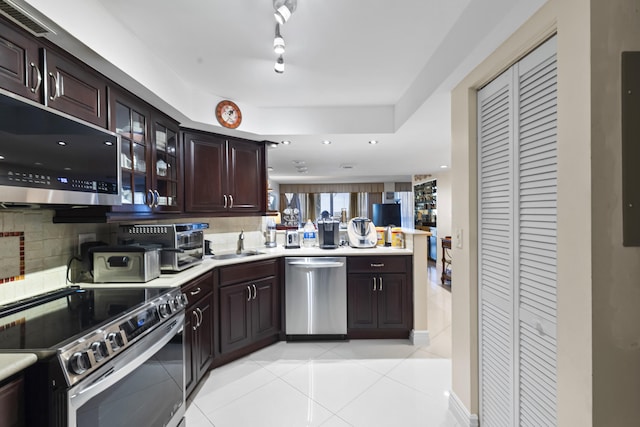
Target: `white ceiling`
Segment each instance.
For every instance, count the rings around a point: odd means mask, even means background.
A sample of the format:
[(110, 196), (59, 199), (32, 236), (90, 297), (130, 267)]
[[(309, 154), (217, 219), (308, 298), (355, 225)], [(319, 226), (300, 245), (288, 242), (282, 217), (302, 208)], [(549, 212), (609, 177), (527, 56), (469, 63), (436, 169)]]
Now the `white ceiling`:
[[(280, 30), (286, 42), (284, 75), (273, 72), (276, 57), (272, 48), (275, 24), (272, 0), (83, 0), (14, 0), (53, 27), (58, 34), (48, 37), (180, 120), (186, 126), (260, 140), (278, 141), (291, 140), (291, 145), (269, 149), (270, 178), (276, 182), (381, 182), (410, 181), (412, 175), (439, 172), (442, 164), (450, 167), (450, 90), (545, 2), (540, 0), (406, 0), (393, 2), (384, 0), (298, 0), (297, 10)], [(243, 122), (236, 132), (218, 127), (213, 110), (220, 99), (233, 99), (243, 111)], [(308, 172), (299, 174), (292, 161), (304, 161)], [(74, 39), (80, 39), (90, 50), (78, 46)], [(368, 144), (370, 138), (380, 141), (375, 147)], [(325, 139), (332, 141), (330, 145), (320, 143)]]

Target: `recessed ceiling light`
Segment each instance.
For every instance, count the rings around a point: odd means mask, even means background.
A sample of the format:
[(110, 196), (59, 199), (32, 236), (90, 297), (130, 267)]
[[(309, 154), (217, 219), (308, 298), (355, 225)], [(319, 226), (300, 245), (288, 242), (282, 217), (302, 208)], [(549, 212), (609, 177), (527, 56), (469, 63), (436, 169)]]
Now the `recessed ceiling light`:
[(67, 144), (66, 142), (62, 141), (58, 141), (58, 145), (62, 146), (66, 146)]
[(292, 142), (288, 140), (284, 140), (280, 142), (284, 145), (290, 145), (291, 143)]
[(276, 148), (278, 147), (278, 143), (274, 142), (269, 142), (268, 145), (270, 148)]
[(446, 165), (441, 165), (440, 168), (445, 169), (449, 167)]
[(323, 139), (322, 144), (327, 145), (331, 144), (331, 141), (329, 140), (324, 140)]
[(266, 169), (269, 171), (273, 171), (274, 169), (274, 168), (270, 166)]
[(104, 141), (104, 144), (108, 146), (112, 146), (113, 144), (113, 142), (109, 141)]
[(378, 144), (378, 141), (376, 140), (370, 140), (367, 142), (371, 145), (375, 145)]

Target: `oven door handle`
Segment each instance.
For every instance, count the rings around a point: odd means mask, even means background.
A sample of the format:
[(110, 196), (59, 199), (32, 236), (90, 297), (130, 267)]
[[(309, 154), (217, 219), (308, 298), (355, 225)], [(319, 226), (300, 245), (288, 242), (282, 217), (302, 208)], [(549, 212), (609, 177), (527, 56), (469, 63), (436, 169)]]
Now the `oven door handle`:
[(92, 375), (69, 390), (68, 394), (69, 406), (69, 412), (73, 413), (92, 398), (112, 386), (135, 370), (174, 338), (176, 334), (180, 333), (183, 329), (185, 314), (182, 312), (170, 320), (125, 351), (94, 374), (101, 373), (97, 378), (91, 379)]

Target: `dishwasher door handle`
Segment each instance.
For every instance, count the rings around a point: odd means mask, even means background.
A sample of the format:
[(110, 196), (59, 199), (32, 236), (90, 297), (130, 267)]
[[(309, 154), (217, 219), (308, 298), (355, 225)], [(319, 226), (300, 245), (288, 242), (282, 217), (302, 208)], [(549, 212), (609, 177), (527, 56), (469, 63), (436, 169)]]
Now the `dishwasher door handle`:
[(289, 265), (301, 268), (307, 268), (311, 269), (316, 268), (338, 268), (343, 266), (345, 264), (342, 262), (328, 262), (318, 263), (296, 262), (291, 262), (287, 264)]

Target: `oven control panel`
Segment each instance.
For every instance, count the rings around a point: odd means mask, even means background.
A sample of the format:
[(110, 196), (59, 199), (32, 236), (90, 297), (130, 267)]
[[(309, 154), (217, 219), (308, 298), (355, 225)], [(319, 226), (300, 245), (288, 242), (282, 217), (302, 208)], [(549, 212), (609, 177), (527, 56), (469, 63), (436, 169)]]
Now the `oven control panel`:
[(58, 350), (58, 358), (67, 381), (68, 385), (72, 385), (99, 368), (132, 345), (140, 338), (185, 309), (186, 303), (186, 297), (177, 289), (172, 289), (163, 295), (151, 300), (108, 322), (101, 327), (82, 336)]

